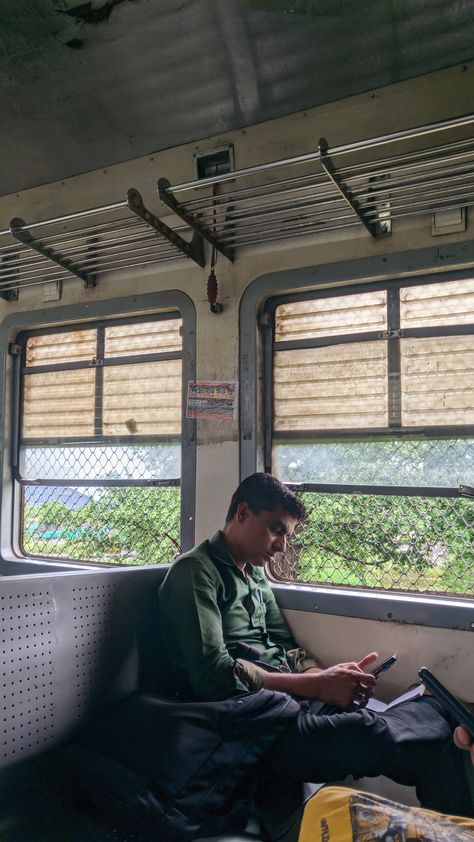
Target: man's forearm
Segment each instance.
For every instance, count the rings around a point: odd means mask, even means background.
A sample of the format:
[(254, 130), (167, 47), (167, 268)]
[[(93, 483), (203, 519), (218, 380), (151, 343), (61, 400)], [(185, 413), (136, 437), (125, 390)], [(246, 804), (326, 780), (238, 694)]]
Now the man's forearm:
[(314, 682), (315, 675), (322, 671), (318, 668), (313, 668), (303, 673), (288, 673), (270, 672), (266, 673), (263, 682), (263, 686), (267, 689), (275, 690), (304, 698), (319, 698), (318, 691), (318, 684)]

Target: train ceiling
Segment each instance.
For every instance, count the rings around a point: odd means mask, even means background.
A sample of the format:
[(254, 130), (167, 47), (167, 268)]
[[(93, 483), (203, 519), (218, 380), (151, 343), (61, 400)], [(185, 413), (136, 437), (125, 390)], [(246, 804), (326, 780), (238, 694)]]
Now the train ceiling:
[(0, 195), (11, 193), (278, 117), (474, 59), (474, 4), (468, 0), (218, 0), (0, 0), (0, 142), (1, 146)]

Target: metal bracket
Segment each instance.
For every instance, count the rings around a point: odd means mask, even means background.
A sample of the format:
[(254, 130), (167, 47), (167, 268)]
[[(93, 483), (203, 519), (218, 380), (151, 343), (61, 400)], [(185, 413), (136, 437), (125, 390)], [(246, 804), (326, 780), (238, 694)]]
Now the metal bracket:
[(164, 178), (160, 178), (158, 182), (158, 191), (160, 199), (166, 205), (181, 219), (198, 234), (208, 242), (218, 251), (224, 255), (229, 261), (233, 262), (234, 258), (234, 249), (222, 245), (219, 241), (206, 227), (202, 226), (185, 210), (180, 205), (172, 194), (168, 190), (171, 186), (170, 182)]
[[(92, 256), (99, 251), (99, 236), (92, 236), (87, 239), (87, 253)], [(88, 286), (96, 286), (96, 280), (97, 266), (93, 263), (90, 270)]]
[(195, 262), (201, 267), (205, 266), (204, 250), (202, 238), (199, 232), (194, 234), (192, 239), (189, 243), (185, 240), (145, 207), (140, 192), (134, 188), (127, 190), (127, 201), (130, 211), (137, 216), (157, 233), (161, 234), (165, 238), (184, 254)]
[(86, 287), (95, 286), (95, 281), (93, 276), (79, 270), (75, 267), (73, 263), (43, 244), (40, 240), (35, 240), (28, 230), (24, 221), (20, 218), (13, 218), (10, 223), (10, 230), (13, 237), (17, 240), (74, 275), (83, 281)]
[(397, 339), (405, 337), (405, 330), (401, 329), (389, 329), (381, 332), (377, 335), (379, 339)]
[(16, 301), (19, 297), (19, 285), (18, 281), (19, 277), (19, 273), (18, 269), (15, 265), (15, 263), (18, 259), (18, 254), (12, 253), (4, 256), (2, 260), (2, 265), (5, 269), (9, 279), (8, 281), (11, 285), (9, 288), (0, 292), (0, 296), (7, 301)]
[(320, 156), (320, 162), (329, 179), (346, 202), (358, 217), (372, 238), (377, 238), (387, 234), (387, 232), (379, 227), (377, 223), (369, 222), (365, 217), (358, 203), (352, 196), (350, 192), (341, 180), (331, 159), (328, 153), (329, 146), (325, 137), (319, 139), (318, 151)]

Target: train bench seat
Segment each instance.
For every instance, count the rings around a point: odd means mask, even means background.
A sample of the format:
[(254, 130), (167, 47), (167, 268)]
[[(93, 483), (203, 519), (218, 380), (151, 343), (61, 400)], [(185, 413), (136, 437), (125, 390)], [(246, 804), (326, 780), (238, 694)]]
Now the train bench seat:
[[(5, 842), (138, 842), (140, 837), (132, 828), (125, 830), (102, 816), (70, 782), (70, 749), (86, 722), (137, 694), (164, 692), (160, 667), (156, 593), (165, 570), (154, 567), (149, 569), (122, 569), (45, 572), (35, 575), (3, 576), (0, 600), (0, 613), (3, 666), (2, 699), (4, 735), (0, 749), (0, 838)], [(229, 842), (260, 839), (254, 822), (244, 834), (218, 838)]]

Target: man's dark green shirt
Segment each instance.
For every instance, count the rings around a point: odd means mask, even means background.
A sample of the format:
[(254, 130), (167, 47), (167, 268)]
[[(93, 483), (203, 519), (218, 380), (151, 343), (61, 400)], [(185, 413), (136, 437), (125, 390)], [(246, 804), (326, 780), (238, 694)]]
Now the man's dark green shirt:
[(221, 531), (212, 538), (200, 544), (174, 562), (160, 588), (160, 609), (161, 631), (164, 652), (173, 670), (177, 687), (185, 696), (190, 694), (202, 699), (221, 699), (256, 688), (251, 675), (235, 668), (234, 652), (238, 642), (243, 642), (258, 649), (259, 660), (269, 665), (289, 669), (286, 652), (296, 646), (262, 569), (247, 564), (246, 577), (233, 562)]

